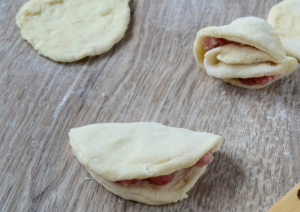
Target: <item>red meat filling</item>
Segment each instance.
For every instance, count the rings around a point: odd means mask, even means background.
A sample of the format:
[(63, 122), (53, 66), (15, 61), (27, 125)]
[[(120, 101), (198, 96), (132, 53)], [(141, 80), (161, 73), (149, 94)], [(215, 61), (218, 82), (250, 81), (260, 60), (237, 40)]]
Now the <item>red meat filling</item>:
[(228, 44), (234, 44), (241, 47), (245, 46), (249, 46), (247, 45), (236, 42), (221, 38), (220, 38), (207, 37), (203, 39), (204, 48), (207, 52), (208, 51), (210, 50), (218, 47), (221, 46)]
[(280, 75), (276, 75), (272, 76), (266, 76), (254, 78), (244, 78), (246, 79), (240, 78), (235, 78), (238, 80), (241, 82), (242, 82), (242, 84), (251, 86), (252, 85), (265, 85), (272, 81), (273, 81), (280, 78)]
[[(204, 49), (207, 51), (230, 43), (233, 44), (240, 46), (246, 46), (246, 45), (231, 41), (230, 41), (226, 39), (220, 38), (207, 37), (203, 39)], [(253, 85), (265, 85), (272, 81), (273, 81), (280, 78), (280, 75), (276, 75), (272, 76), (267, 76), (252, 78), (235, 78), (235, 79), (240, 81), (242, 84), (250, 86)]]
[[(173, 179), (175, 173), (171, 173), (171, 174), (154, 177), (153, 177), (146, 179), (137, 179), (127, 180), (117, 181), (115, 182), (123, 186), (129, 186), (129, 185), (138, 183), (138, 182), (143, 180), (147, 180), (152, 183), (156, 185), (164, 185), (170, 183)], [(198, 161), (197, 162), (194, 166), (202, 167), (206, 165), (211, 163), (213, 161), (214, 157), (212, 153), (213, 152), (208, 152)]]
[(153, 177), (149, 178), (149, 181), (154, 184), (159, 185), (164, 185), (172, 181), (174, 176), (174, 173), (170, 173), (172, 174), (166, 175), (155, 177)]
[(217, 47), (225, 45), (229, 43), (231, 43), (233, 42), (226, 39), (220, 38), (207, 37), (203, 39), (204, 48), (207, 52), (208, 51), (212, 49), (217, 48)]

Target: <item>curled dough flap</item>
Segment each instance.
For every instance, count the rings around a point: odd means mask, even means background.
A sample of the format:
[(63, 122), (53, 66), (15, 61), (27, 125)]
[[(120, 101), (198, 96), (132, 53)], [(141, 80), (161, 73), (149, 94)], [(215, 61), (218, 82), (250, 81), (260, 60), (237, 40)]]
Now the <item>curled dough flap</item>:
[(196, 60), (203, 69), (205, 69), (203, 62), (206, 51), (204, 47), (203, 39), (207, 37), (222, 38), (242, 44), (254, 47), (259, 50), (268, 54), (273, 58), (272, 61), (280, 63), (285, 61), (285, 52), (282, 43), (275, 30), (271, 26), (269, 23), (262, 19), (254, 17), (246, 17), (237, 19), (228, 25), (222, 26), (213, 26), (201, 29), (198, 33), (194, 45), (194, 53)]
[(285, 62), (283, 63), (278, 64), (267, 62), (269, 63), (265, 63), (259, 62), (261, 63), (245, 64), (229, 64), (222, 62), (212, 65), (206, 64), (206, 70), (208, 75), (218, 78), (221, 78), (222, 80), (232, 78), (244, 78), (259, 77), (264, 76), (277, 75), (277, 74), (282, 76), (290, 74), (295, 68), (297, 64), (296, 60), (292, 57), (287, 57)]
[(236, 86), (241, 87), (255, 89), (264, 87), (268, 85), (293, 71), (297, 65), (296, 59), (292, 57), (287, 57), (282, 43), (277, 33), (268, 22), (262, 19), (253, 17), (245, 17), (237, 19), (228, 25), (218, 27), (214, 26), (201, 29), (198, 33), (194, 45), (194, 55), (197, 62), (210, 76), (222, 79), (224, 81)]
[(211, 65), (215, 64), (219, 62), (223, 62), (229, 64), (251, 64), (261, 62), (275, 62), (273, 58), (268, 54), (255, 48), (248, 46), (242, 46), (242, 47), (232, 44), (226, 44), (228, 45), (221, 46), (216, 48), (209, 51), (205, 54), (205, 63)]

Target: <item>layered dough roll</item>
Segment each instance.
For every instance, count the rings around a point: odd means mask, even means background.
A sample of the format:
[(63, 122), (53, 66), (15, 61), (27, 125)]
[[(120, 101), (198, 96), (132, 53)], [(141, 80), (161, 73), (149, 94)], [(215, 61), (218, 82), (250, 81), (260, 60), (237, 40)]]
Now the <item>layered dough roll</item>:
[(140, 202), (151, 205), (161, 205), (179, 201), (187, 197), (187, 193), (193, 186), (206, 169), (207, 165), (213, 161), (213, 152), (217, 150), (220, 144), (221, 140), (220, 136), (209, 133), (196, 132), (180, 128), (169, 127), (156, 123), (139, 122), (137, 123), (107, 123), (90, 125), (78, 128), (71, 129), (69, 134), (70, 138), (70, 144), (75, 155), (97, 182), (113, 193), (126, 199)]
[(291, 73), (297, 67), (297, 62), (295, 58), (286, 56), (285, 51), (280, 39), (275, 31), (268, 22), (262, 19), (254, 17), (246, 17), (237, 19), (228, 25), (222, 26), (213, 26), (201, 29), (198, 33), (194, 45), (194, 56), (199, 65), (211, 76), (222, 79), (224, 81), (236, 86), (251, 89), (257, 89), (262, 88), (283, 77)]

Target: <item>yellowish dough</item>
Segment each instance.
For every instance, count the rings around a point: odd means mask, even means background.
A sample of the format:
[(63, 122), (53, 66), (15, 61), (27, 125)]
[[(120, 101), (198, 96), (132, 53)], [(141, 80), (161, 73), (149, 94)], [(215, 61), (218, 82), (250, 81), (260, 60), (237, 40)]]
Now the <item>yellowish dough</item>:
[(39, 0), (31, 0), (24, 5), (16, 16), (16, 22), (20, 29), (22, 37), (29, 42), (38, 53), (55, 61), (64, 62), (72, 62), (88, 56), (92, 56), (101, 54), (107, 51), (124, 37), (125, 32), (129, 23), (130, 15), (129, 0)]
[[(87, 170), (100, 184), (113, 193), (126, 199), (140, 202), (151, 205), (161, 205), (179, 201), (187, 197), (187, 193), (194, 185), (205, 170), (207, 165), (201, 168), (194, 166), (200, 158), (210, 151), (215, 152), (221, 143), (221, 137), (210, 133), (196, 132), (190, 130), (179, 128), (169, 127), (156, 123), (139, 122), (137, 123), (107, 123), (90, 125), (78, 128), (71, 129), (69, 134), (70, 138), (70, 144), (76, 157), (84, 165)], [(155, 185), (145, 180), (129, 186), (123, 186), (114, 182), (117, 181), (136, 179), (145, 179), (158, 176), (167, 175), (175, 172), (175, 176), (171, 182), (162, 186)]]
[[(212, 26), (201, 29), (197, 34), (194, 44), (194, 55), (197, 62), (208, 75), (214, 77), (221, 79), (226, 82), (239, 87), (250, 89), (257, 89), (265, 87), (277, 80), (289, 74), (296, 69), (297, 62), (295, 58), (286, 56), (282, 43), (276, 32), (268, 22), (262, 19), (255, 17), (245, 17), (234, 20), (230, 25), (219, 26)], [(205, 42), (206, 39), (217, 40), (223, 40), (223, 45), (217, 45), (211, 49)], [(247, 84), (242, 81), (247, 79), (254, 80), (266, 77), (267, 83), (255, 84)], [(208, 45), (214, 45), (213, 42)]]
[(268, 16), (268, 21), (273, 27), (277, 32), (281, 39), (287, 54), (296, 58), (299, 63), (300, 59), (300, 0), (284, 0), (272, 8)]

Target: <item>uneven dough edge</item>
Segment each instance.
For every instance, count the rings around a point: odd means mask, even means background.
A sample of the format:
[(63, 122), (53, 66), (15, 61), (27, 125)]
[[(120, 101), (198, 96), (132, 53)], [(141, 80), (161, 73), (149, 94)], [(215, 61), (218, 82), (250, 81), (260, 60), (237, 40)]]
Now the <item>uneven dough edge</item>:
[[(297, 62), (295, 58), (287, 56), (287, 59), (285, 63), (279, 65), (282, 66), (284, 67), (282, 69), (286, 70), (285, 71), (285, 73), (279, 78), (266, 84), (267, 85), (254, 85), (250, 86), (243, 84), (239, 81), (231, 78), (219, 78), (225, 82), (238, 87), (249, 89), (261, 89), (273, 83), (278, 80), (282, 79), (283, 77), (287, 76), (292, 73), (295, 69), (297, 65)], [(273, 72), (273, 74), (278, 74), (281, 72)]]
[[(243, 65), (237, 64), (227, 64), (223, 62), (220, 62), (214, 65), (209, 65), (205, 63), (206, 69), (207, 74), (210, 76), (222, 79), (231, 78), (246, 78), (257, 77), (277, 75), (281, 75), (281, 77), (283, 77), (289, 74), (294, 71), (297, 65), (297, 62), (295, 58), (287, 56), (285, 62), (283, 63), (278, 64), (274, 65), (270, 65), (267, 63), (256, 63), (248, 65), (248, 64)], [(247, 71), (251, 72), (249, 73), (245, 72)]]
[[(163, 186), (159, 186), (151, 185), (151, 183), (147, 183), (151, 188), (142, 187), (138, 187), (139, 185), (122, 186), (110, 181), (106, 180), (98, 175), (88, 170), (87, 170), (96, 181), (109, 191), (116, 195), (121, 197), (127, 200), (130, 200), (150, 205), (162, 205), (166, 204), (175, 203), (184, 199), (188, 197), (187, 192), (195, 185), (197, 181), (204, 173), (206, 169), (206, 166), (202, 168), (195, 168), (188, 173), (186, 173), (187, 178), (186, 176), (184, 180), (175, 179), (174, 177), (173, 181), (168, 184)], [(172, 188), (175, 184), (180, 185), (175, 189)]]

